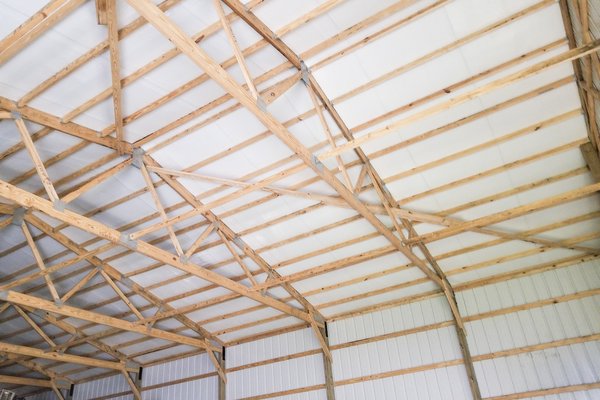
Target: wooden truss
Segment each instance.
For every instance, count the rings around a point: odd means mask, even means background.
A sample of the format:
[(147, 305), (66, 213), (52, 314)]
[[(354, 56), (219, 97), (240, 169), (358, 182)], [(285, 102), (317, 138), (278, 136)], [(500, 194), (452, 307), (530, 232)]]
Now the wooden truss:
[[(444, 96), (566, 43), (562, 39), (435, 93), (394, 111), (397, 115), (411, 107), (443, 100), (383, 127), (374, 128), (394, 115), (384, 115), (362, 127), (348, 127), (334, 106), (340, 99), (330, 99), (313, 76), (313, 71), (365, 44), (360, 41), (309, 68), (302, 61), (343, 40), (348, 31), (302, 54), (295, 53), (280, 37), (334, 7), (339, 1), (331, 0), (278, 32), (274, 32), (251, 11), (262, 1), (214, 0), (219, 22), (190, 37), (163, 13), (179, 1), (167, 0), (156, 6), (148, 0), (126, 0), (142, 16), (118, 30), (115, 0), (96, 0), (98, 22), (107, 26), (107, 39), (32, 90), (16, 103), (0, 97), (0, 119), (13, 119), (22, 142), (0, 155), (0, 160), (25, 148), (35, 168), (12, 182), (0, 181), (0, 197), (9, 202), (0, 204), (0, 230), (11, 224), (19, 226), (36, 263), (24, 269), (25, 275), (0, 281), (0, 313), (12, 308), (38, 334), (46, 350), (0, 342), (0, 352), (7, 355), (0, 365), (18, 363), (49, 378), (37, 379), (0, 376), (0, 382), (49, 388), (58, 393), (70, 383), (69, 379), (31, 361), (38, 358), (121, 372), (137, 400), (142, 396), (130, 373), (140, 370), (133, 357), (101, 341), (122, 331), (190, 346), (209, 355), (223, 383), (227, 378), (221, 352), (226, 343), (217, 336), (264, 322), (258, 321), (212, 333), (202, 327), (216, 319), (195, 322), (185, 314), (242, 296), (259, 304), (220, 319), (271, 307), (279, 313), (270, 320), (293, 317), (299, 326), (311, 328), (319, 341), (325, 366), (327, 399), (333, 399), (332, 349), (327, 338), (326, 320), (314, 303), (292, 285), (296, 282), (396, 251), (405, 256), (409, 263), (383, 273), (368, 275), (368, 279), (408, 268), (418, 268), (424, 276), (401, 287), (433, 282), (437, 289), (432, 295), (443, 295), (454, 318), (447, 324), (455, 326), (473, 398), (482, 399), (455, 292), (464, 288), (453, 287), (437, 262), (454, 254), (433, 256), (426, 244), (465, 232), (478, 232), (496, 239), (461, 251), (467, 251), (513, 240), (535, 244), (535, 249), (506, 257), (521, 257), (554, 248), (574, 250), (582, 257), (598, 258), (600, 251), (580, 244), (597, 236), (590, 235), (565, 241), (550, 241), (536, 235), (598, 215), (588, 215), (548, 226), (536, 231), (514, 233), (488, 227), (497, 223), (591, 195), (600, 190), (596, 104), (600, 99), (593, 80), (598, 72), (600, 40), (591, 36), (586, 0), (560, 1), (571, 49), (454, 97)], [(462, 220), (449, 216), (461, 210), (456, 208), (433, 214), (414, 212), (393, 197), (368, 156), (360, 146), (400, 128), (565, 62), (573, 62), (589, 130), (590, 142), (578, 142), (537, 155), (538, 160), (571, 147), (580, 147), (597, 183), (474, 220)], [(284, 194), (319, 201), (301, 213), (323, 206), (345, 207), (356, 211), (357, 217), (370, 223), (376, 233), (356, 241), (380, 236), (388, 240), (389, 246), (284, 277), (251, 246), (212, 210), (256, 190), (269, 194), (267, 200)], [(258, 173), (237, 179), (203, 175), (193, 171), (163, 168), (151, 153), (242, 107), (249, 110), (268, 130), (259, 137), (274, 135), (295, 154), (288, 162), (272, 166), (264, 172), (285, 166), (283, 171), (253, 182)], [(145, 221), (138, 221), (116, 230), (92, 218), (69, 210), (65, 206), (133, 164), (138, 170), (147, 187), (129, 198), (148, 192), (153, 200), (159, 222), (139, 228)], [(155, 261), (151, 269), (165, 264), (182, 272), (182, 277), (194, 276), (228, 290), (227, 294), (204, 302), (176, 308), (168, 303), (195, 293), (162, 298), (121, 272), (100, 256), (111, 251), (110, 261), (134, 252)], [(111, 87), (60, 118), (31, 107), (28, 103), (105, 50), (110, 53)], [(205, 71), (200, 77), (126, 117), (122, 113), (123, 88), (181, 53)], [(123, 127), (209, 79), (218, 83), (227, 94), (133, 143), (127, 143)], [(296, 120), (316, 115), (323, 132), (323, 143), (308, 149), (289, 131), (293, 121), (279, 122), (266, 107), (298, 82), (303, 84), (314, 108)], [(128, 76), (121, 76), (119, 41), (148, 22), (174, 44), (175, 48)], [(82, 4), (83, 0), (53, 0), (0, 43), (0, 65), (20, 50)], [(111, 316), (67, 304), (97, 277), (115, 293), (115, 300), (127, 305), (127, 314)], [(114, 154), (58, 182), (53, 182), (46, 168), (91, 143), (115, 150)], [(205, 242), (214, 233), (239, 267), (240, 277), (230, 278), (190, 261), (193, 255), (213, 245)], [(386, 79), (398, 75), (553, 3), (543, 0), (392, 72)], [(412, 141), (423, 140), (572, 82), (566, 78), (429, 132)], [(83, 141), (53, 159), (43, 161), (34, 142), (55, 130), (77, 137)], [(273, 73), (252, 77), (245, 59), (263, 46), (272, 46), (287, 62)], [(73, 122), (78, 115), (111, 97), (115, 124), (99, 132)], [(222, 28), (235, 56), (219, 65), (197, 43)], [(180, 182), (181, 178), (203, 180), (237, 190), (205, 204)], [(301, 190), (315, 180), (292, 187), (281, 187), (277, 181), (307, 169), (335, 190), (335, 196)], [(574, 110), (453, 156), (459, 157), (579, 115), (582, 110)], [(261, 36), (260, 46), (241, 49), (231, 23), (239, 18)], [(63, 294), (57, 289), (56, 273), (84, 261), (83, 278)], [(186, 231), (175, 226), (201, 215), (205, 220), (192, 228), (203, 228), (192, 245), (184, 250), (177, 235)], [(66, 182), (95, 170), (123, 155), (126, 159), (62, 193), (56, 190)], [(372, 35), (372, 39), (437, 9), (448, 1), (440, 0)], [(414, 2), (402, 1), (361, 22), (354, 32), (373, 25)], [(53, 259), (45, 259), (35, 241), (47, 236), (67, 249)], [(68, 350), (85, 342), (114, 361), (66, 354)], [(15, 290), (19, 286), (42, 279), (49, 295), (48, 299)], [(164, 135), (234, 99), (235, 104), (165, 139)], [(175, 207), (165, 208), (157, 189), (164, 184), (184, 200)], [(91, 336), (65, 321), (66, 316), (107, 328)], [(95, 236), (84, 244), (74, 242), (60, 230), (71, 226)], [(20, 188), (17, 184), (36, 174), (45, 189), (34, 194)], [(262, 91), (259, 87), (292, 65), (296, 72)], [(46, 325), (58, 327), (70, 340), (60, 344), (44, 331)], [(169, 319), (177, 320), (182, 328), (169, 331), (154, 327), (157, 322)], [(421, 222), (444, 227), (434, 232), (419, 235), (414, 227)], [(379, 202), (369, 204), (357, 197), (362, 191), (373, 189)], [(226, 70), (235, 64), (241, 69), (245, 85), (239, 84)], [(480, 204), (527, 190), (523, 186), (488, 199), (480, 199)], [(289, 297), (276, 299), (268, 290), (279, 286)], [(168, 234), (154, 241), (142, 239), (164, 228)], [(44, 126), (32, 135), (24, 120)], [(576, 170), (549, 180), (558, 181), (585, 172)], [(355, 183), (348, 172), (351, 167), (361, 168)], [(337, 168), (329, 170), (322, 161), (333, 158)], [(41, 214), (61, 222), (58, 226), (49, 225)], [(581, 37), (575, 37), (571, 23), (581, 26)], [(133, 303), (134, 294), (145, 300), (148, 306)], [(171, 217), (172, 212), (187, 206), (192, 209)], [(351, 280), (324, 289), (331, 290), (357, 281)], [(257, 138), (230, 150), (234, 152), (255, 142)], [(170, 241), (173, 253), (158, 245)], [(344, 154), (352, 154), (357, 161), (345, 162)], [(432, 168), (449, 160), (443, 160), (421, 168)], [(250, 269), (248, 259), (259, 267), (258, 271)], [(144, 154), (139, 146), (153, 144)], [(371, 82), (360, 89), (365, 90), (380, 82)], [(382, 216), (391, 220), (391, 227), (382, 222)], [(356, 138), (354, 132), (372, 129)], [(358, 95), (357, 88), (344, 96)], [(195, 336), (179, 333), (190, 329)], [(297, 237), (272, 246), (295, 241)], [(479, 204), (464, 204), (465, 209)], [(472, 265), (473, 270), (487, 265)], [(127, 200), (119, 199), (112, 206)]]

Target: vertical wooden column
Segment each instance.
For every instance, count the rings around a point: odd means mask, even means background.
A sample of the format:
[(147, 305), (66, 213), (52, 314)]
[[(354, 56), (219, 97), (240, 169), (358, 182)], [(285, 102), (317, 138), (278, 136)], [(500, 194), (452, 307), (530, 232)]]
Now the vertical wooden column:
[[(218, 379), (218, 400), (226, 400), (226, 381), (222, 379)], [(215, 355), (219, 361), (220, 368), (225, 372), (225, 376), (227, 371), (226, 368), (226, 363), (225, 359), (226, 355), (226, 350), (224, 346), (220, 354), (215, 352)]]
[[(326, 392), (327, 400), (335, 400), (334, 382), (333, 375), (333, 359), (326, 357), (324, 353), (322, 359), (323, 357), (325, 380)], [(319, 328), (320, 332), (326, 343), (329, 348), (329, 342), (327, 324), (325, 321), (325, 325), (323, 328)]]

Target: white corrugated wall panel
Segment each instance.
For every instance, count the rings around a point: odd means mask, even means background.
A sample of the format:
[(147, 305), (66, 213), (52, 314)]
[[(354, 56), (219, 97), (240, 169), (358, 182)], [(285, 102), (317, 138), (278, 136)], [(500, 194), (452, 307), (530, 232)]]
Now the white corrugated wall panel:
[[(340, 349), (333, 351), (334, 361), (333, 365), (334, 377), (336, 382), (383, 373), (403, 370), (437, 362), (457, 360), (462, 358), (454, 327), (445, 327)], [(461, 399), (470, 398), (470, 390), (463, 365), (459, 365), (409, 373), (405, 373), (379, 379), (336, 386), (336, 397), (343, 399), (364, 399), (368, 398), (385, 399), (409, 398), (414, 399)], [(451, 320), (450, 310), (444, 298), (437, 297), (432, 299), (417, 302), (337, 321), (329, 324), (330, 343), (336, 345)]]
[[(130, 388), (122, 375), (114, 375), (109, 377), (80, 384), (76, 384), (74, 389), (73, 398), (75, 400), (87, 400), (98, 397), (130, 391)], [(129, 395), (127, 396), (115, 397), (114, 400), (132, 400), (134, 395)]]
[[(49, 390), (47, 391), (30, 396), (25, 397), (28, 400), (56, 400), (56, 396), (53, 391)], [(65, 392), (63, 389), (63, 393)]]
[(188, 378), (194, 376), (214, 372), (215, 369), (207, 354), (201, 354), (180, 359), (169, 362), (148, 367), (143, 369), (142, 378), (143, 387), (153, 386), (180, 379)]
[[(144, 369), (142, 376), (142, 386), (145, 388), (178, 380), (215, 372), (215, 369), (207, 354), (201, 354), (176, 360), (162, 364), (155, 365)], [(216, 399), (218, 394), (218, 381), (216, 376), (206, 377), (172, 385), (167, 385), (148, 390), (142, 391), (142, 400), (182, 399), (180, 400), (211, 399)]]
[[(580, 337), (600, 333), (600, 295), (589, 295), (581, 298), (472, 321), (466, 324), (470, 348), (473, 356)], [(548, 348), (528, 353), (518, 354), (475, 362), (475, 368), (483, 397), (494, 396), (600, 381), (600, 341), (589, 341)], [(600, 262), (593, 261), (461, 292), (456, 296), (463, 315), (471, 316), (496, 310), (588, 291), (600, 288)], [(564, 398), (578, 398), (566, 393)], [(593, 398), (586, 394), (583, 398)], [(548, 396), (548, 398), (563, 398)]]
[(401, 306), (366, 314), (351, 318), (339, 320), (328, 324), (330, 340), (331, 345), (350, 342), (384, 334), (395, 332), (439, 322), (451, 320), (452, 317), (444, 298), (437, 297), (436, 298), (425, 301), (403, 305)]
[(335, 387), (336, 398), (346, 400), (381, 399), (385, 400), (404, 399), (442, 400), (451, 399), (462, 400), (471, 398), (468, 386), (465, 368), (461, 365), (426, 371), (361, 382)]
[(194, 380), (174, 385), (170, 385), (145, 391), (142, 392), (142, 400), (164, 400), (168, 399), (187, 400), (212, 400), (218, 398), (218, 378), (215, 376), (207, 378)]
[(321, 353), (305, 357), (292, 359), (284, 361), (228, 373), (227, 392), (228, 397), (233, 398), (240, 398), (282, 391), (316, 385), (324, 383), (324, 370), (322, 357)]
[[(296, 358), (228, 373), (227, 392), (228, 398), (239, 398), (282, 391), (320, 384), (324, 384), (324, 367), (321, 353), (300, 358)], [(316, 349), (320, 347), (312, 329), (304, 329), (228, 348), (226, 352), (226, 362), (227, 368), (231, 368), (252, 363)], [(298, 397), (304, 399), (311, 399), (315, 397)], [(305, 393), (304, 396), (313, 396), (314, 394)]]
[(592, 342), (548, 349), (475, 363), (475, 368), (483, 397), (497, 396), (543, 389), (588, 383), (600, 382), (600, 341)]
[(226, 349), (226, 362), (227, 368), (232, 368), (243, 365), (288, 355), (309, 350), (320, 348), (319, 342), (311, 329), (304, 329), (295, 331), (242, 344), (230, 347)]

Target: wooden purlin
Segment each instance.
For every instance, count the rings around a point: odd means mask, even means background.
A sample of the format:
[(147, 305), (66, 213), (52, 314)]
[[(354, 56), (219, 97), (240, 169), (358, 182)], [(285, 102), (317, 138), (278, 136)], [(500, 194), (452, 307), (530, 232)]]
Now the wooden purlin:
[(24, 207), (31, 207), (61, 221), (116, 244), (132, 249), (141, 254), (216, 284), (232, 291), (238, 293), (300, 319), (309, 322), (311, 317), (303, 311), (274, 299), (249, 290), (248, 288), (221, 275), (188, 262), (183, 262), (168, 252), (141, 240), (129, 240), (118, 231), (98, 222), (67, 210), (63, 211), (58, 210), (48, 201), (0, 180), (0, 196), (13, 201)]
[[(225, 237), (243, 251), (244, 254), (251, 259), (272, 279), (280, 279), (281, 275), (274, 269), (253, 249), (215, 214), (210, 209), (202, 214), (216, 229), (220, 230)], [(203, 207), (203, 204), (185, 188), (182, 184), (168, 176), (159, 173), (159, 176), (188, 203), (196, 209)], [(321, 327), (324, 322), (324, 317), (290, 284), (285, 283), (281, 286), (312, 315)], [(146, 163), (152, 167), (161, 168), (160, 164), (150, 156), (145, 156)]]

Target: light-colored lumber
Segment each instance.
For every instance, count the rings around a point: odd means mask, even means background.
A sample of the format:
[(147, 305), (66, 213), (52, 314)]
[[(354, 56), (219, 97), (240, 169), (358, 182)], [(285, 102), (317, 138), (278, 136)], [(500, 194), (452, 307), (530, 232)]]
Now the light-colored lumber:
[(26, 207), (33, 207), (50, 216), (117, 244), (121, 244), (127, 247), (134, 247), (136, 252), (165, 263), (179, 269), (243, 295), (308, 322), (309, 318), (307, 313), (269, 297), (252, 292), (242, 285), (214, 272), (202, 268), (189, 262), (185, 263), (180, 260), (174, 260), (171, 254), (154, 246), (140, 240), (132, 241), (124, 240), (119, 232), (100, 223), (67, 210), (63, 211), (56, 210), (51, 203), (3, 181), (0, 181), (0, 195)]
[[(27, 378), (18, 376), (0, 375), (0, 383), (7, 384), (42, 387), (51, 388), (52, 386), (52, 380), (39, 379)], [(65, 383), (58, 383), (57, 386), (61, 388), (69, 388), (69, 385)]]
[(4, 293), (0, 293), (0, 298), (7, 301), (32, 308), (92, 322), (108, 326), (127, 331), (134, 332), (160, 339), (169, 340), (177, 343), (184, 344), (205, 349), (208, 345), (205, 341), (186, 336), (176, 334), (154, 328), (149, 329), (131, 322), (88, 311), (67, 305), (58, 306), (51, 302), (40, 298), (12, 291), (9, 291)]
[(0, 351), (8, 353), (23, 355), (32, 357), (78, 364), (85, 365), (93, 367), (111, 369), (120, 371), (124, 369), (131, 369), (124, 364), (125, 363), (108, 361), (73, 355), (54, 352), (48, 352), (40, 349), (0, 342)]

